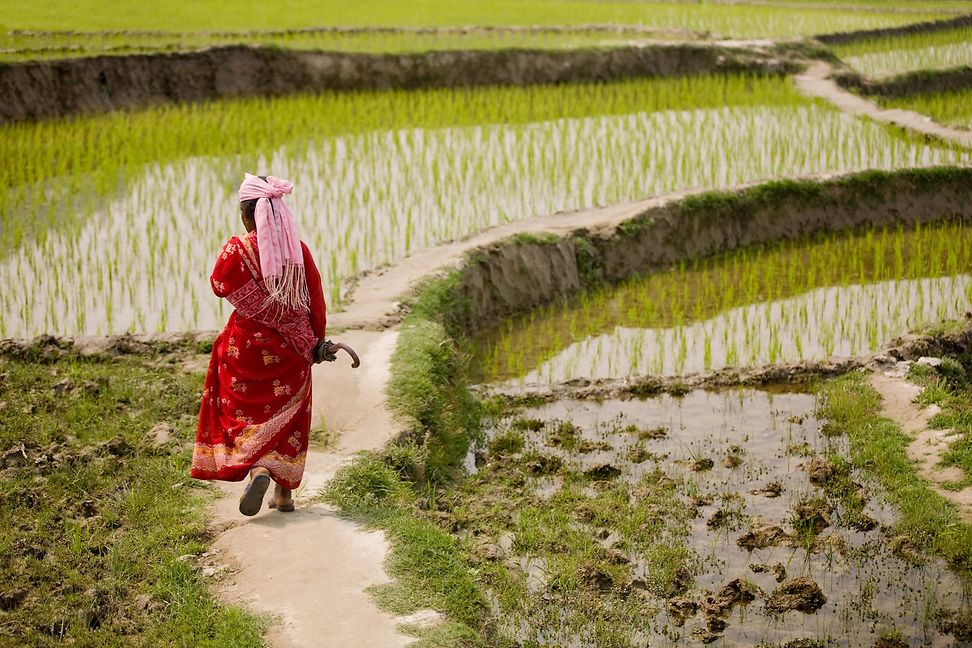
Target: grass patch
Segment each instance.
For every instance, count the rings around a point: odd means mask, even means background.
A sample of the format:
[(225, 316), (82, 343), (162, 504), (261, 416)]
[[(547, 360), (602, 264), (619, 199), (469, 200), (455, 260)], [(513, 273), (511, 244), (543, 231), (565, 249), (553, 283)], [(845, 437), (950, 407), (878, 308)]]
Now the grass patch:
[(952, 442), (940, 461), (943, 467), (959, 467), (965, 475), (961, 480), (947, 483), (946, 488), (960, 490), (972, 484), (972, 381), (969, 374), (972, 369), (972, 357), (967, 356), (963, 358), (943, 358), (940, 366), (934, 368), (915, 364), (909, 373), (909, 378), (924, 387), (916, 402), (925, 406), (935, 404), (941, 408), (940, 412), (931, 418), (929, 424), (932, 428), (953, 430)]
[(864, 374), (855, 372), (825, 383), (820, 388), (822, 403), (819, 414), (848, 434), (853, 462), (879, 481), (893, 504), (900, 510), (901, 518), (896, 524), (896, 532), (905, 534), (918, 546), (942, 556), (955, 568), (967, 576), (972, 570), (972, 529), (961, 521), (953, 505), (935, 492), (918, 475), (906, 452), (910, 439), (893, 421), (882, 416), (880, 398), (876, 391), (868, 385)]
[[(183, 443), (193, 438), (202, 377), (183, 373), (177, 365), (142, 356), (82, 359), (69, 352), (46, 363), (41, 356), (0, 356), (0, 466), (4, 487), (0, 500), (0, 591), (4, 599), (0, 644), (41, 646), (65, 642), (91, 646), (151, 645), (156, 646), (262, 646), (263, 621), (236, 608), (220, 607), (210, 594), (193, 558), (204, 552), (211, 539), (205, 524), (204, 503), (189, 478), (190, 452)], [(173, 441), (159, 447), (146, 434), (157, 424), (169, 425)]]

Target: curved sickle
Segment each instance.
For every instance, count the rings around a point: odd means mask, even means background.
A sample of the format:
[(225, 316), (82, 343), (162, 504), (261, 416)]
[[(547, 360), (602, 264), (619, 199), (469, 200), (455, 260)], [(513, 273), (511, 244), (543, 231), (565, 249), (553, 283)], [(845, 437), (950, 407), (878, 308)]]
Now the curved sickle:
[(352, 368), (357, 368), (360, 364), (360, 360), (356, 352), (349, 346), (343, 343), (332, 343), (328, 348), (328, 352), (331, 353), (336, 354), (338, 349), (342, 349), (350, 355), (352, 359)]

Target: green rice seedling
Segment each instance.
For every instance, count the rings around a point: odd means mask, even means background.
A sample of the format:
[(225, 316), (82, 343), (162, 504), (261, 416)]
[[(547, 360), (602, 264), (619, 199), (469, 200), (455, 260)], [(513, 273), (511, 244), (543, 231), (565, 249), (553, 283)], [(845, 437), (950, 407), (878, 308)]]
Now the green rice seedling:
[(881, 103), (884, 107), (911, 110), (927, 115), (942, 124), (964, 128), (972, 128), (972, 89), (962, 89), (943, 93), (923, 94), (897, 98), (882, 99)]
[(837, 55), (859, 72), (872, 77), (880, 77), (917, 70), (959, 67), (972, 64), (972, 27), (933, 32), (923, 32), (865, 40), (835, 47)]
[[(270, 11), (264, 4), (246, 0), (227, 13), (218, 2), (197, 3), (190, 8), (172, 0), (154, 4), (151, 21), (147, 21), (141, 5), (133, 0), (113, 4), (108, 12), (102, 0), (58, 1), (25, 6), (5, 0), (6, 28), (36, 30), (66, 30), (103, 32), (82, 35), (89, 39), (106, 39), (113, 46), (144, 43), (147, 36), (140, 34), (105, 35), (106, 30), (150, 30), (161, 33), (149, 42), (169, 43), (187, 38), (202, 44), (227, 41), (237, 42), (254, 30), (299, 30), (308, 26), (389, 27), (473, 26), (478, 25), (582, 25), (586, 24), (637, 25), (659, 29), (700, 32), (712, 35), (767, 38), (875, 28), (954, 16), (956, 11), (972, 11), (967, 1), (881, 4), (858, 2), (851, 6), (836, 2), (812, 4), (803, 2), (734, 4), (669, 1), (642, 2), (571, 0), (558, 2), (555, 12), (544, 0), (493, 0), (487, 9), (476, 0), (462, 0), (447, 3), (440, 0), (417, 0), (405, 4), (391, 0), (378, 0), (366, 6), (330, 0), (288, 6), (289, 11)], [(277, 45), (299, 44), (307, 35), (299, 32), (281, 35)], [(55, 34), (38, 34), (42, 42), (77, 44)], [(24, 40), (34, 41), (30, 34), (14, 33), (7, 37), (21, 40), (6, 44), (16, 46)]]
[[(244, 169), (268, 172), (295, 181), (295, 193), (288, 199), (305, 239), (325, 268), (330, 306), (340, 308), (348, 286), (359, 272), (401, 259), (407, 253), (513, 220), (572, 209), (622, 202), (688, 187), (719, 188), (782, 175), (967, 162), (970, 152), (903, 136), (872, 123), (854, 121), (826, 106), (800, 98), (785, 79), (738, 75), (570, 86), (338, 94), (218, 103), (0, 128), (0, 178), (24, 191), (7, 192), (1, 219), (6, 246), (0, 257), (0, 281), (26, 294), (26, 308), (6, 320), (7, 332), (17, 336), (220, 327), (227, 308), (212, 297), (206, 276), (221, 245), (239, 228), (234, 189)], [(91, 317), (76, 331), (78, 309), (113, 301), (111, 320)], [(102, 177), (104, 188), (70, 193), (70, 182)], [(56, 279), (37, 268), (80, 266), (82, 270)], [(821, 136), (808, 142), (802, 137), (808, 123)], [(677, 312), (687, 316), (695, 306), (681, 302)], [(163, 323), (158, 302), (170, 304)], [(15, 220), (36, 223), (28, 233)]]
[[(898, 227), (854, 233), (831, 234), (726, 253), (596, 291), (583, 299), (552, 305), (474, 340), (475, 365), (481, 368), (483, 380), (561, 381), (577, 377), (604, 378), (653, 373), (672, 374), (734, 366), (856, 355), (876, 349), (890, 338), (943, 319), (959, 317), (971, 307), (972, 278), (968, 272), (972, 250), (953, 244), (972, 235), (969, 224), (945, 223), (908, 228)], [(505, 373), (497, 359), (496, 347), (517, 348), (527, 370), (524, 374)], [(555, 336), (568, 318), (573, 323), (570, 335)], [(653, 300), (664, 308), (629, 308)], [(598, 355), (588, 353), (596, 341)]]

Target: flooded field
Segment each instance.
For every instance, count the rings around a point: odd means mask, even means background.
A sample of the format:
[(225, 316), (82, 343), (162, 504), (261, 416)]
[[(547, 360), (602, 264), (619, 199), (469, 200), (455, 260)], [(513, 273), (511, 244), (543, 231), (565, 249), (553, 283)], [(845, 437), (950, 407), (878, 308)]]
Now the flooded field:
[(881, 229), (751, 249), (700, 261), (597, 292), (511, 320), (475, 341), (480, 378), (485, 382), (554, 383), (580, 378), (593, 379), (648, 375), (674, 375), (735, 367), (861, 355), (872, 351), (893, 338), (930, 323), (961, 316), (972, 307), (972, 278), (969, 274), (972, 249), (954, 242), (972, 238), (972, 227), (960, 223), (911, 228)]
[[(628, 83), (617, 93), (607, 86), (521, 90), (482, 89), (455, 93), (406, 93), (346, 98), (314, 105), (321, 120), (361, 113), (340, 132), (296, 145), (275, 145), (241, 156), (204, 156), (151, 164), (97, 179), (112, 188), (103, 198), (90, 198), (86, 165), (119, 164), (115, 150), (92, 148), (81, 158), (44, 149), (52, 164), (78, 173), (21, 185), (13, 180), (48, 173), (31, 143), (51, 125), (12, 126), (8, 146), (26, 159), (12, 158), (4, 172), (12, 184), (4, 203), (3, 241), (14, 244), (0, 255), (0, 282), (11, 287), (0, 296), (0, 337), (32, 336), (39, 333), (84, 334), (218, 328), (229, 310), (211, 295), (208, 278), (215, 254), (228, 237), (240, 230), (235, 190), (245, 168), (289, 178), (297, 187), (288, 202), (327, 280), (326, 291), (332, 307), (338, 307), (359, 272), (396, 261), (415, 249), (458, 238), (499, 223), (572, 209), (623, 202), (683, 188), (720, 188), (764, 178), (872, 168), (902, 168), (969, 161), (969, 151), (924, 142), (800, 98), (784, 79), (732, 77)], [(555, 114), (585, 91), (623, 105), (617, 110), (562, 119), (436, 127), (437, 120), (468, 122), (501, 98), (509, 102), (512, 114)], [(357, 131), (373, 111), (400, 113), (407, 102), (429, 102), (418, 111), (429, 124)], [(172, 129), (189, 128), (207, 108), (179, 109)], [(142, 131), (147, 146), (167, 150), (156, 129)], [(680, 106), (709, 102), (708, 93), (719, 97), (720, 108), (684, 109)], [(118, 121), (96, 137), (111, 141), (126, 122)], [(92, 143), (65, 128), (64, 137), (83, 148)], [(312, 99), (285, 100), (279, 105), (310, 109)], [(75, 187), (77, 192), (58, 197), (50, 184)], [(116, 143), (137, 160), (140, 154), (121, 139)], [(640, 112), (630, 105), (660, 105), (658, 111)], [(268, 142), (297, 136), (268, 135)]]
[(505, 620), (504, 633), (523, 646), (632, 646), (637, 645), (794, 646), (968, 646), (972, 631), (955, 620), (970, 620), (970, 587), (938, 560), (921, 554), (895, 528), (897, 516), (879, 487), (850, 466), (847, 437), (833, 425), (817, 418), (813, 394), (731, 390), (623, 401), (560, 401), (509, 413), (489, 427), (486, 439), (466, 457), (470, 477), (457, 491), (450, 511), (454, 525), (473, 547), (497, 617)]

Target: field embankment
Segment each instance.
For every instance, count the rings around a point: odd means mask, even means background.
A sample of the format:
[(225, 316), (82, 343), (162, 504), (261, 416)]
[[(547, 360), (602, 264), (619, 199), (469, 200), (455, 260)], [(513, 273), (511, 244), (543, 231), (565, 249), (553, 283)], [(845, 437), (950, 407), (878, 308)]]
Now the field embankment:
[(613, 283), (685, 260), (751, 245), (864, 226), (919, 223), (948, 218), (971, 218), (972, 168), (939, 168), (896, 172), (866, 172), (827, 180), (775, 181), (735, 192), (715, 192), (700, 194), (650, 208), (614, 228), (577, 230), (573, 236), (533, 235), (510, 238), (474, 252), (455, 285), (454, 300), (465, 307), (453, 316), (469, 334), (509, 317), (602, 282)]
[(0, 90), (8, 99), (0, 108), (0, 123), (103, 112), (172, 103), (255, 96), (270, 96), (326, 90), (351, 90), (567, 83), (740, 71), (779, 73), (794, 71), (795, 65), (766, 50), (695, 44), (659, 45), (654, 46), (564, 51), (521, 50), (433, 52), (421, 54), (381, 54), (306, 52), (242, 46), (206, 49), (197, 52), (37, 61), (0, 65)]
[(972, 87), (972, 67), (965, 66), (946, 70), (921, 70), (878, 80), (868, 78), (855, 72), (843, 72), (834, 76), (835, 81), (842, 87), (865, 95), (896, 98), (927, 94), (935, 94)]
[(968, 14), (949, 19), (930, 21), (876, 29), (862, 30), (821, 34), (813, 37), (818, 41), (827, 45), (840, 45), (879, 38), (883, 38), (951, 30), (965, 27), (972, 26), (972, 14)]

